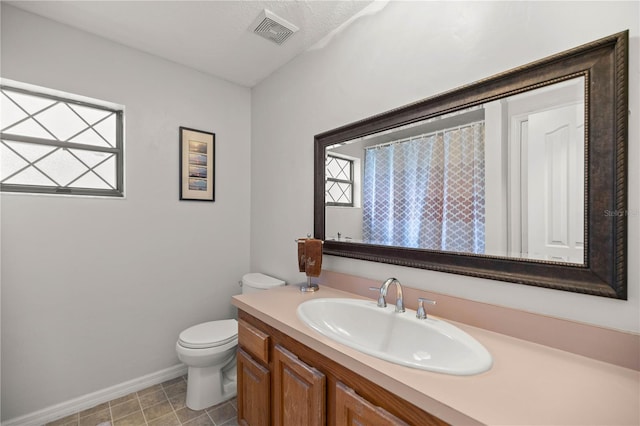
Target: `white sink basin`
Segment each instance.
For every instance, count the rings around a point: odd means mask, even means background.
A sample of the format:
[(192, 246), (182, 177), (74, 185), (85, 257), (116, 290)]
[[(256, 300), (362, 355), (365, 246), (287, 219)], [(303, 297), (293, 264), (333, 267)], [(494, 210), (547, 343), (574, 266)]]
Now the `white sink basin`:
[(381, 308), (373, 301), (356, 299), (320, 298), (304, 302), (297, 308), (297, 315), (308, 326), (327, 337), (340, 343), (372, 356), (395, 363), (414, 368), (455, 375), (471, 375), (481, 373), (490, 369), (492, 365), (492, 357), (485, 347), (472, 337), (457, 327), (442, 320), (432, 317), (422, 320), (417, 319), (414, 311), (407, 309), (405, 313), (396, 313), (394, 305), (390, 304), (385, 308)]

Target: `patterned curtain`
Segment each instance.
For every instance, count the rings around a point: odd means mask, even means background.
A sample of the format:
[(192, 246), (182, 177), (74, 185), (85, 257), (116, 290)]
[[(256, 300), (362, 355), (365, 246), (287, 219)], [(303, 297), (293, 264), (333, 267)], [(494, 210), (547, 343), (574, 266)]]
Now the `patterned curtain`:
[(367, 148), (365, 154), (363, 193), (363, 238), (366, 243), (479, 254), (485, 251), (485, 208), (484, 121), (462, 127), (446, 130), (376, 147)]

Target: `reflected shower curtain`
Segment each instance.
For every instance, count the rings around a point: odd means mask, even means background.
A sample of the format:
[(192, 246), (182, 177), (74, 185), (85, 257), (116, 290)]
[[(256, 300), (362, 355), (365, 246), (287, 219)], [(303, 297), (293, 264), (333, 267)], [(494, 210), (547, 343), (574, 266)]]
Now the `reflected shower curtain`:
[(484, 122), (478, 122), (464, 127), (446, 130), (376, 147), (367, 148), (365, 154), (363, 193), (363, 237), (365, 243), (480, 254), (485, 251), (485, 207)]

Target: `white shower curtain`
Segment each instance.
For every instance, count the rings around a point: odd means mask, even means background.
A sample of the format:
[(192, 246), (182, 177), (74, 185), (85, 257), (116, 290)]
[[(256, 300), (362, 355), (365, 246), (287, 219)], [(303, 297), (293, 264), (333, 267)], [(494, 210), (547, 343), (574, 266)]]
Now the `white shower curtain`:
[(363, 231), (364, 243), (469, 253), (484, 253), (485, 245), (484, 121), (462, 127), (445, 130), (394, 143), (366, 149), (365, 156), (363, 194)]

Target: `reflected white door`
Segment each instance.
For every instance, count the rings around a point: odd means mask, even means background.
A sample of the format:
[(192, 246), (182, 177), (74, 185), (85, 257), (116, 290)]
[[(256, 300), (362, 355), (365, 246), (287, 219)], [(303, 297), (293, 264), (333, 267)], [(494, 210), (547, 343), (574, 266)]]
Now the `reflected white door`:
[(526, 173), (527, 200), (538, 200), (534, 203), (528, 202), (526, 207), (527, 225), (526, 247), (530, 258), (578, 262), (582, 264), (584, 248), (584, 108), (582, 103), (536, 113), (529, 115), (527, 148), (523, 150), (527, 157), (528, 169)]

